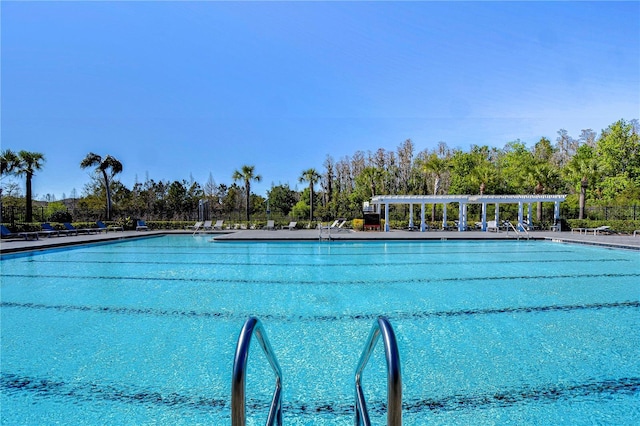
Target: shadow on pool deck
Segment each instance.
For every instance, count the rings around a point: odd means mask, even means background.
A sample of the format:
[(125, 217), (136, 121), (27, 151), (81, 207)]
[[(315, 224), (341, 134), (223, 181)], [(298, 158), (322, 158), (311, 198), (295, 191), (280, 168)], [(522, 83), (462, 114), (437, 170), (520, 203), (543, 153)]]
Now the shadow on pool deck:
[[(146, 238), (165, 235), (192, 235), (187, 231), (151, 231), (139, 232), (135, 231), (113, 232), (91, 235), (65, 236), (44, 238), (34, 241), (27, 241), (19, 239), (3, 239), (0, 243), (0, 254), (4, 254), (94, 243), (139, 238)], [(425, 232), (397, 230), (393, 230), (389, 232), (357, 232), (356, 231), (331, 233), (331, 241), (379, 241), (402, 240), (490, 240), (513, 241), (518, 240), (513, 232), (492, 232), (470, 231), (465, 232), (449, 231), (429, 231)], [(321, 233), (316, 229), (312, 230), (277, 230), (273, 231), (259, 230), (217, 231), (215, 232), (196, 234), (201, 237), (208, 237), (217, 242), (250, 241), (318, 241)], [(560, 242), (585, 244), (616, 248), (640, 250), (640, 236), (635, 236), (622, 234), (600, 235), (588, 235), (562, 232), (535, 231), (530, 233), (530, 240), (549, 240)], [(327, 234), (323, 234), (323, 241), (327, 242)]]

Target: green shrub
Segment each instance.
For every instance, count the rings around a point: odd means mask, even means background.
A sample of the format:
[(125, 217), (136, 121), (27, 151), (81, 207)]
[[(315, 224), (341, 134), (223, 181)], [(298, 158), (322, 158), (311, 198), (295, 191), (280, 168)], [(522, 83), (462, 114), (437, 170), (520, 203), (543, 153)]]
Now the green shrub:
[(52, 213), (49, 217), (49, 222), (56, 222), (61, 223), (68, 222), (72, 222), (72, 216), (69, 212), (65, 210), (66, 211), (56, 211)]

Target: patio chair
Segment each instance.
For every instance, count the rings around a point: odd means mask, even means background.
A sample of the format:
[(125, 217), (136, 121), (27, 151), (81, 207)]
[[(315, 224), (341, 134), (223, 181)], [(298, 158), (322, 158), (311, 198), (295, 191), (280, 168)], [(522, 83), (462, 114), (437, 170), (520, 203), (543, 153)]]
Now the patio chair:
[(273, 220), (268, 220), (267, 223), (264, 228), (266, 230), (275, 230), (275, 221)]
[(212, 228), (215, 230), (222, 230), (223, 228), (223, 226), (224, 220), (217, 220), (215, 224), (214, 224)]
[(22, 238), (25, 240), (39, 240), (38, 232), (22, 232), (14, 233), (9, 230), (6, 226), (0, 224), (1, 228), (1, 237), (9, 239), (10, 238)]
[[(45, 235), (48, 237), (53, 236), (51, 235), (60, 236), (60, 231), (59, 231), (54, 228), (48, 223), (42, 223), (41, 226), (42, 230), (37, 232), (41, 235)], [(65, 236), (68, 232), (62, 231)]]
[(146, 224), (144, 220), (137, 220), (136, 232), (137, 231), (145, 231), (149, 230), (149, 228)]
[(293, 221), (289, 223), (289, 225), (281, 227), (283, 228), (281, 229), (295, 230), (297, 225), (297, 222)]
[(489, 232), (499, 232), (499, 226), (498, 226), (495, 220), (491, 221), (489, 221), (487, 222), (486, 231)]
[(598, 226), (600, 227), (592, 228), (587, 228), (585, 232), (586, 233), (593, 232), (594, 235), (603, 234), (611, 234), (615, 232), (609, 228), (611, 227), (609, 226)]
[(195, 232), (196, 232), (202, 227), (203, 223), (202, 221), (199, 221), (194, 224), (195, 225), (190, 225), (186, 226), (186, 229), (191, 230), (192, 230)]
[(119, 230), (123, 232), (124, 230), (125, 229), (121, 226), (115, 225), (108, 225), (110, 226), (105, 225), (102, 221), (97, 221), (96, 224), (98, 228), (99, 232), (105, 231), (106, 232), (110, 231), (115, 231)]
[(79, 229), (75, 227), (70, 223), (63, 223), (63, 224), (68, 231), (73, 232), (77, 235), (80, 233), (84, 233), (89, 234), (100, 232), (95, 228), (83, 228)]

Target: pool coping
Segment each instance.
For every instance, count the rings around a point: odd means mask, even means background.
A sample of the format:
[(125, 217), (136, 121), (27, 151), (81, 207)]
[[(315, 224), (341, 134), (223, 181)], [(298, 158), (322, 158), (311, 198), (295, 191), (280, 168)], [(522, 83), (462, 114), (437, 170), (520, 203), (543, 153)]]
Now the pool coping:
[[(42, 238), (34, 241), (28, 241), (16, 239), (10, 240), (3, 239), (0, 243), (0, 255), (12, 253), (27, 252), (105, 242), (166, 235), (194, 235), (192, 231), (178, 230), (160, 230), (156, 231), (119, 231), (96, 234)], [(372, 231), (368, 232), (344, 231), (330, 234), (330, 241), (437, 241), (470, 240), (517, 241), (515, 233), (470, 231), (465, 232), (449, 231), (422, 231), (392, 230), (388, 232)], [(563, 243), (590, 245), (617, 249), (640, 250), (640, 237), (624, 234), (586, 235), (567, 232), (535, 231), (530, 233), (530, 240), (542, 240)], [(194, 234), (200, 236), (210, 237), (212, 242), (265, 241), (320, 241), (320, 234), (318, 230), (300, 230), (226, 230)], [(325, 232), (321, 241), (329, 242), (329, 238)]]

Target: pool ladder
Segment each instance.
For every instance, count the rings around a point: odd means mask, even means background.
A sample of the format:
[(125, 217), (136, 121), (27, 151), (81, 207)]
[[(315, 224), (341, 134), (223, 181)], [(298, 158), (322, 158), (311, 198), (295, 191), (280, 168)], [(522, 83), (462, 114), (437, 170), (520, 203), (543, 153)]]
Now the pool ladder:
[(514, 228), (514, 225), (510, 222), (506, 222), (507, 226), (507, 230), (506, 235), (508, 238), (509, 234), (509, 229), (512, 229), (516, 235), (516, 237), (519, 241), (523, 233), (526, 238), (528, 240), (530, 239), (530, 235), (526, 228), (520, 223), (518, 223)]
[[(355, 376), (355, 425), (371, 426), (361, 382), (362, 374), (381, 335), (382, 337), (387, 367), (387, 426), (402, 426), (402, 387), (400, 359), (395, 333), (388, 320), (384, 317), (379, 317), (374, 323), (357, 366)], [(266, 425), (282, 425), (282, 403), (281, 399), (282, 385), (282, 373), (274, 352), (269, 342), (261, 322), (256, 317), (250, 317), (245, 323), (240, 333), (234, 359), (232, 383), (231, 414), (232, 426), (246, 426), (245, 383), (249, 348), (252, 336), (255, 334), (276, 376), (275, 389), (270, 407)]]

